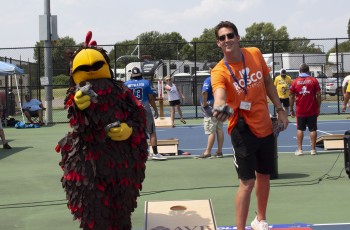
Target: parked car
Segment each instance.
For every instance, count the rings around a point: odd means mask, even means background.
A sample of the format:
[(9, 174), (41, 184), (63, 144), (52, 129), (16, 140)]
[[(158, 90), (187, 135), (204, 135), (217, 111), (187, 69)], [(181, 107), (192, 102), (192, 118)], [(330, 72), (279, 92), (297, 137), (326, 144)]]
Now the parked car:
[(339, 81), (338, 78), (329, 78), (327, 79), (326, 88), (326, 94), (328, 94), (332, 96), (339, 95), (341, 96), (342, 94), (342, 84), (343, 78), (339, 78)]

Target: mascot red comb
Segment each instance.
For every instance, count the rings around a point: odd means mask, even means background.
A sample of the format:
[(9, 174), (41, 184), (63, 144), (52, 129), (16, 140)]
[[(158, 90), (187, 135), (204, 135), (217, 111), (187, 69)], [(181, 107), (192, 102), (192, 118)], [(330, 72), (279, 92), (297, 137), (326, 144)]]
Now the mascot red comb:
[(108, 57), (105, 50), (98, 48), (96, 41), (90, 41), (93, 33), (89, 32), (86, 37), (85, 45), (79, 49), (73, 54), (71, 62), (71, 84), (65, 100), (65, 105), (68, 111), (68, 119), (73, 130), (66, 135), (57, 145), (56, 151), (61, 153), (62, 159), (59, 164), (63, 170), (62, 185), (66, 193), (67, 205), (75, 219), (80, 220), (80, 227), (84, 229), (122, 230), (131, 229), (131, 214), (137, 206), (137, 198), (142, 187), (142, 183), (145, 177), (145, 164), (148, 154), (147, 138), (145, 130), (145, 112), (143, 107), (128, 88), (124, 86), (123, 82), (113, 80)]

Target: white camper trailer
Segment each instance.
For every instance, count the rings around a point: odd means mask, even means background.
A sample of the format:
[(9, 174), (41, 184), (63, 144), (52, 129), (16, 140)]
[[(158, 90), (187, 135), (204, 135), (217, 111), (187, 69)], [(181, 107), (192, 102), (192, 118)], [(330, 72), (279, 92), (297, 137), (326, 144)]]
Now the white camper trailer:
[(201, 62), (196, 62), (184, 60), (152, 60), (154, 61), (131, 62), (126, 65), (124, 72), (126, 73), (125, 78), (120, 80), (126, 81), (130, 79), (132, 67), (136, 67), (140, 68), (145, 78), (151, 80), (151, 81), (163, 79), (165, 76), (170, 75), (172, 76), (178, 73), (184, 73), (193, 74), (199, 70), (203, 70), (205, 63)]
[[(332, 65), (332, 72), (333, 74), (340, 73), (350, 73), (350, 52), (342, 52), (337, 55), (335, 54), (337, 53), (330, 53), (328, 57), (328, 63)], [(338, 61), (338, 65), (337, 64)], [(337, 59), (338, 57), (338, 60)], [(338, 70), (337, 68), (338, 67)]]
[(316, 68), (321, 70), (318, 70), (324, 72), (324, 67), (326, 63), (326, 55), (323, 53), (277, 53), (271, 54), (273, 53), (269, 53), (267, 54), (263, 54), (265, 61), (272, 71), (273, 66), (275, 71), (278, 71), (283, 68), (286, 69), (299, 69), (300, 65), (304, 63), (308, 64), (311, 68), (309, 69)]

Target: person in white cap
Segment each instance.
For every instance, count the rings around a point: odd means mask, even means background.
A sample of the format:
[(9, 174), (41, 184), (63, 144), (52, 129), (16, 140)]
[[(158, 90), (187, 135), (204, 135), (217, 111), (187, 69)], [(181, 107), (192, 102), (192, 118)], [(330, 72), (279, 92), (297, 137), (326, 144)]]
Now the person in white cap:
[(278, 95), (285, 111), (288, 113), (290, 104), (289, 99), (289, 90), (292, 80), (290, 76), (286, 74), (286, 70), (281, 68), (280, 75), (275, 78), (274, 83), (275, 86), (277, 90)]
[[(131, 75), (131, 79), (123, 84), (127, 85), (126, 86), (132, 90), (136, 98), (142, 103), (146, 110), (147, 115), (146, 113), (147, 131), (150, 136), (150, 142), (154, 155), (153, 153), (152, 160), (167, 160), (167, 158), (158, 153), (156, 129), (154, 119), (159, 117), (158, 111), (153, 94), (150, 81), (143, 78), (143, 75), (138, 67), (133, 67)], [(154, 110), (154, 117), (151, 110), (151, 109), (151, 105)]]

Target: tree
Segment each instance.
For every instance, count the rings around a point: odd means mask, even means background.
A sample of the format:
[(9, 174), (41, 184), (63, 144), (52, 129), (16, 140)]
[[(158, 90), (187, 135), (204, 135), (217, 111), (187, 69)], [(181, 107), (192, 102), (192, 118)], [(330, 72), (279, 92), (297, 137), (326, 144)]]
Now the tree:
[(252, 23), (254, 24), (246, 29), (246, 36), (241, 39), (242, 42), (245, 42), (251, 45), (259, 47), (262, 53), (269, 53), (273, 52), (278, 53), (289, 52), (312, 53), (320, 53), (323, 51), (313, 43), (307, 38), (297, 38), (289, 39), (289, 35), (285, 26), (283, 26), (276, 30), (272, 23), (266, 23), (263, 22), (259, 23)]
[[(241, 38), (242, 43), (246, 44), (250, 46), (252, 45), (256, 46), (260, 49), (262, 53), (281, 52), (285, 52), (285, 50), (288, 50), (289, 39), (289, 35), (285, 26), (282, 26), (280, 29), (276, 30), (273, 24), (269, 23), (262, 22), (260, 23), (252, 23), (254, 24), (246, 29), (246, 35)], [(272, 51), (272, 46), (274, 48)]]
[(161, 34), (155, 30), (150, 32), (146, 32), (139, 35), (140, 43), (145, 45), (140, 47), (142, 55), (147, 55), (151, 56), (153, 60), (164, 59), (179, 59), (179, 52), (186, 43), (186, 40), (177, 32), (165, 33)]
[(188, 43), (178, 32), (164, 33), (162, 34), (157, 31), (151, 31), (149, 32), (141, 33), (138, 37), (133, 40), (127, 40), (123, 42), (115, 44), (115, 47), (117, 51), (115, 56), (115, 49), (110, 50), (109, 56), (112, 61), (112, 67), (113, 65), (113, 61), (117, 55), (116, 59), (123, 60), (123, 63), (119, 62), (118, 61), (117, 66), (123, 68), (128, 63), (132, 61), (138, 60), (136, 51), (140, 52), (140, 60), (149, 59), (157, 60), (164, 59), (176, 59), (180, 58), (182, 48)]
[[(338, 43), (338, 52), (350, 52), (350, 41), (343, 41), (345, 42)], [(336, 46), (334, 46), (334, 47), (330, 49), (327, 53), (327, 54), (336, 52), (337, 50), (336, 51)]]
[(115, 61), (117, 61), (116, 66), (117, 64), (116, 68), (124, 68), (126, 64), (133, 61), (137, 61), (138, 59), (137, 55), (133, 52), (137, 46), (137, 41), (133, 40), (124, 40), (126, 41), (116, 43), (114, 47), (109, 53), (108, 55), (110, 59), (112, 69), (114, 66)]
[(293, 38), (289, 43), (289, 48), (290, 52), (309, 53), (321, 53), (323, 52), (320, 47), (316, 47), (314, 43), (309, 43), (312, 42), (308, 39), (304, 37), (300, 38)]
[(187, 41), (177, 32), (173, 32), (169, 33), (165, 33), (160, 36), (161, 42), (166, 46), (161, 49), (163, 56), (164, 54), (164, 59), (174, 59), (178, 60), (179, 59), (183, 59), (182, 55), (183, 51), (182, 52), (183, 47), (187, 44)]
[[(60, 38), (56, 41), (52, 43), (52, 50), (53, 72), (53, 76), (56, 76), (61, 74), (68, 75), (69, 64), (69, 60), (67, 56), (67, 49), (74, 49), (76, 48), (76, 44), (73, 38), (66, 36), (67, 37)], [(44, 43), (45, 42), (41, 41), (36, 43), (34, 51), (34, 59), (35, 61), (40, 63), (40, 76), (44, 76), (44, 49), (47, 47), (44, 47)]]
[(181, 58), (179, 59), (186, 60), (195, 60), (194, 52), (194, 48), (192, 43), (188, 43), (184, 45), (180, 51), (180, 56)]
[(217, 61), (222, 58), (222, 54), (216, 43), (215, 30), (215, 28), (212, 28), (208, 29), (204, 29), (202, 35), (198, 38), (194, 38), (192, 39), (192, 43), (196, 43), (196, 57), (198, 61)]
[(67, 57), (67, 53), (68, 49), (70, 51), (76, 49), (76, 43), (74, 39), (68, 36), (60, 38), (55, 44), (54, 42), (54, 47), (52, 51), (53, 61), (53, 76), (62, 75), (60, 74), (69, 75), (70, 60), (68, 56)]

